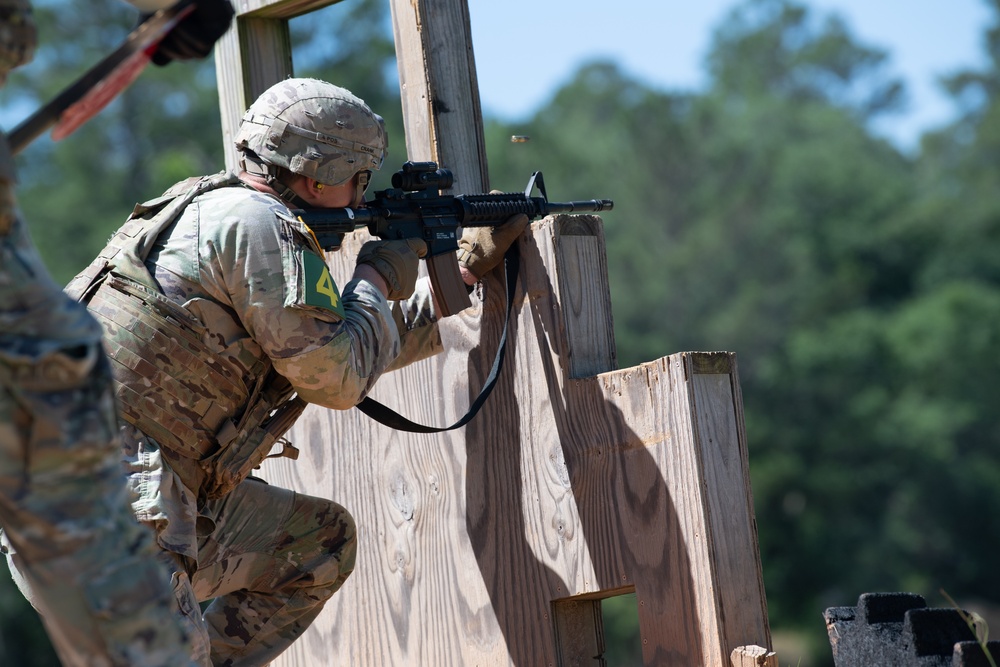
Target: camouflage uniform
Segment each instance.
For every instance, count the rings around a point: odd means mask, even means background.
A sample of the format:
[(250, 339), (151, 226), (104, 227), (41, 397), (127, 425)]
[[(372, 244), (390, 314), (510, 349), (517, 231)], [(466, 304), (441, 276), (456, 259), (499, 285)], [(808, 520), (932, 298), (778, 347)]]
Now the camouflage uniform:
[[(173, 596), (166, 569), (157, 561), (151, 531), (135, 522), (122, 473), (110, 373), (100, 345), (101, 329), (82, 305), (66, 297), (44, 267), (15, 205), (13, 162), (4, 137), (0, 136), (0, 525), (3, 529), (2, 544), (15, 579), (38, 611), (63, 665), (95, 667), (142, 665), (192, 665), (186, 630), (173, 613)], [(0, 21), (0, 80), (11, 67), (30, 58), (35, 36), (28, 3), (3, 3)]]
[[(306, 401), (337, 410), (354, 407), (386, 370), (438, 352), (442, 348), (428, 284), (422, 280), (410, 300), (390, 303), (370, 282), (354, 280), (338, 292), (312, 234), (278, 198), (242, 185), (234, 176), (221, 174), (180, 183), (160, 198), (139, 206), (99, 258), (66, 289), (84, 300), (104, 326), (120, 400), (125, 449), (137, 518), (155, 528), (158, 542), (183, 583), (180, 606), (204, 640), (198, 657), (205, 665), (264, 665), (285, 650), (306, 628), (355, 567), (356, 527), (347, 510), (332, 501), (301, 495), (247, 476), (300, 412)], [(202, 617), (197, 603), (213, 599)]]

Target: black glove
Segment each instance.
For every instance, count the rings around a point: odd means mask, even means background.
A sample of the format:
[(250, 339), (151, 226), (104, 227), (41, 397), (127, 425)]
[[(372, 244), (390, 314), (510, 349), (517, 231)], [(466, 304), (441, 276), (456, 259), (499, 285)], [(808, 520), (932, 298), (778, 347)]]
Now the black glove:
[(204, 58), (210, 54), (216, 41), (224, 34), (230, 25), (235, 12), (229, 0), (195, 0), (195, 9), (164, 37), (152, 56), (152, 62), (159, 66), (165, 66), (173, 60), (187, 60)]

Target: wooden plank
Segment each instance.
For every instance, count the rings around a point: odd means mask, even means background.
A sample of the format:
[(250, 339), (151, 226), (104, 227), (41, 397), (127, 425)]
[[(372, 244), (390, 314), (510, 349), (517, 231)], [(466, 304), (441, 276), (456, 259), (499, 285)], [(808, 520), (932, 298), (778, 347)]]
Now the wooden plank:
[(251, 16), (259, 18), (282, 19), (290, 19), (335, 4), (343, 0), (235, 0), (234, 5), (238, 16)]
[(752, 645), (750, 646), (741, 646), (734, 649), (731, 655), (731, 661), (732, 667), (779, 667), (778, 659), (775, 653), (765, 648), (758, 646)]
[[(468, 7), (465, 1), (391, 0), (391, 5), (408, 159), (420, 161), (433, 161), (453, 171), (455, 182), (451, 192), (479, 193), (487, 191), (488, 181), (480, 103), (472, 49)], [(471, 304), (463, 288), (454, 254), (432, 257), (427, 263), (428, 271), (438, 288), (437, 296), (441, 313), (446, 316), (459, 312)]]
[(556, 667), (593, 667), (604, 653), (605, 649), (601, 604), (600, 600), (567, 599), (554, 601), (552, 605), (557, 646), (557, 658)]
[[(557, 295), (572, 272), (559, 266), (552, 219), (536, 223), (521, 244), (523, 264), (506, 370), (482, 413), (462, 431), (438, 436), (417, 436), (392, 432), (355, 413), (310, 409), (289, 436), (304, 451), (300, 462), (268, 461), (263, 469), (270, 482), (338, 500), (352, 511), (359, 524), (360, 547), (357, 570), (290, 654), (274, 664), (283, 666), (432, 664), (441, 666), (556, 664), (561, 645), (552, 616), (552, 601), (575, 597), (598, 599), (626, 587), (635, 587), (645, 665), (700, 665), (726, 667), (736, 645), (768, 644), (769, 638), (755, 546), (745, 524), (753, 509), (738, 505), (750, 497), (741, 473), (740, 422), (734, 422), (736, 375), (719, 378), (692, 373), (692, 368), (717, 367), (709, 354), (686, 353), (588, 378), (569, 378), (564, 352), (570, 345), (562, 334), (567, 321)], [(454, 347), (440, 357), (381, 379), (375, 397), (411, 415), (430, 415), (432, 423), (449, 423), (486, 376), (502, 300), (490, 292), (471, 321), (446, 334)], [(712, 497), (713, 476), (736, 486), (721, 499)], [(576, 631), (597, 637), (596, 625), (586, 630), (585, 615), (574, 615)], [(731, 413), (722, 426), (713, 425), (711, 415)], [(753, 572), (744, 580), (735, 580), (738, 572)]]
[[(748, 465), (748, 453), (743, 422), (742, 398), (736, 378), (736, 356), (732, 353), (699, 362), (695, 357), (708, 355), (685, 355), (695, 396), (695, 435), (704, 473), (707, 512), (714, 517), (728, 517), (727, 521), (713, 521), (710, 535), (714, 567), (713, 578), (720, 605), (729, 617), (725, 627), (737, 633), (720, 637), (722, 647), (755, 643), (771, 644), (768, 627), (755, 627), (754, 619), (766, 618), (766, 607)], [(726, 373), (695, 373), (694, 368), (700, 363), (703, 368), (722, 356), (730, 357), (727, 364), (718, 364), (731, 370)]]
[(563, 356), (569, 361), (568, 373), (571, 378), (589, 377), (617, 368), (616, 349), (614, 337), (611, 299), (606, 280), (594, 277), (607, 276), (607, 270), (603, 229), (599, 217), (586, 215), (553, 217), (552, 230), (554, 260), (553, 267), (562, 273), (557, 282), (560, 290), (559, 299), (564, 319), (563, 333), (569, 345)]
[(216, 74), (219, 92), (225, 161), (227, 170), (234, 171), (238, 168), (238, 154), (233, 144), (243, 115), (251, 103), (271, 85), (293, 75), (291, 44), (287, 20), (239, 16), (230, 29), (216, 45)]
[(406, 136), (407, 154), (411, 160), (434, 161), (451, 170), (455, 176), (454, 193), (480, 193), (488, 190), (488, 173), (477, 78), (475, 68), (467, 3), (460, 0), (391, 0), (392, 15)]

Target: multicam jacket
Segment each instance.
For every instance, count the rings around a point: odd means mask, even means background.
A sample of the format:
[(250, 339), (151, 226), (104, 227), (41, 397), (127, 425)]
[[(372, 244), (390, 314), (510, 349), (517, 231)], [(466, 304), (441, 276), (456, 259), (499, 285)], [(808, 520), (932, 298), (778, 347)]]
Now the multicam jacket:
[[(441, 344), (428, 286), (423, 280), (409, 301), (390, 305), (375, 287), (364, 281), (352, 281), (339, 293), (312, 234), (279, 199), (244, 186), (233, 175), (219, 174), (179, 183), (158, 199), (140, 204), (97, 259), (67, 287), (68, 294), (84, 301), (103, 326), (123, 420), (132, 427), (125, 430), (152, 440), (158, 455), (145, 458), (144, 482), (139, 485), (138, 518), (157, 522), (178, 521), (170, 501), (157, 499), (167, 488), (177, 504), (224, 496), (259, 463), (308, 402), (343, 410), (360, 402), (384, 371), (439, 352)], [(150, 443), (125, 443), (126, 451), (150, 452)]]

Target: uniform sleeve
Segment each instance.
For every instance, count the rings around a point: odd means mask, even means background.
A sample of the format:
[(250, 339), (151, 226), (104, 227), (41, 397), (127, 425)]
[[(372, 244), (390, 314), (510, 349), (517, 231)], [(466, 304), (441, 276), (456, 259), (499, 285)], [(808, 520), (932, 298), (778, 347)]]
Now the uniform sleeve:
[(414, 293), (409, 299), (393, 303), (392, 311), (401, 340), (401, 350), (399, 355), (391, 364), (387, 370), (395, 370), (440, 353), (443, 349), (437, 314), (434, 307), (429, 278), (425, 277), (418, 280)]
[(269, 197), (253, 195), (254, 205), (244, 205), (218, 224), (208, 211), (200, 211), (199, 254), (203, 279), (227, 293), (238, 318), (276, 368), (306, 401), (334, 409), (346, 409), (357, 405), (400, 352), (400, 338), (390, 305), (376, 287), (364, 281), (349, 282), (341, 292), (302, 226), (278, 217), (281, 205)]

